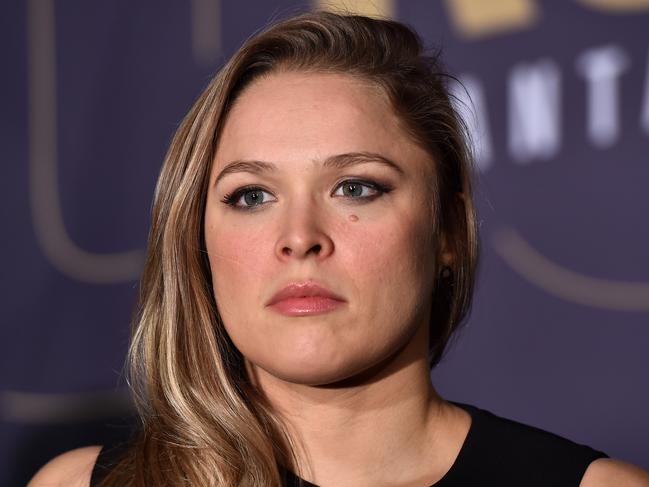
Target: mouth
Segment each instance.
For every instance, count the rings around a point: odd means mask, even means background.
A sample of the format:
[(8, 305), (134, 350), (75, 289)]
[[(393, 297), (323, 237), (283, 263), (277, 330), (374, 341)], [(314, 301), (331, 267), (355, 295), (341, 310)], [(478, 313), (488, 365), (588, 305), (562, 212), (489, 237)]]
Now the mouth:
[(291, 316), (308, 316), (322, 314), (334, 311), (345, 304), (345, 299), (337, 295), (325, 287), (310, 281), (308, 282), (298, 282), (292, 283), (284, 287), (272, 297), (266, 306), (271, 309), (284, 315)]

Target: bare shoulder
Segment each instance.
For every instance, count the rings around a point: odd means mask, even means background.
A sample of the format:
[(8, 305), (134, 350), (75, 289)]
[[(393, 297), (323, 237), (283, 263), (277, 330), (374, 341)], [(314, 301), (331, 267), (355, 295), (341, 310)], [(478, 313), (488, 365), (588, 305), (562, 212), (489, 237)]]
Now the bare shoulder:
[(60, 486), (83, 487), (88, 487), (90, 483), (91, 474), (98, 455), (101, 449), (101, 446), (90, 446), (69, 451), (54, 458), (41, 468), (30, 481), (27, 487), (55, 487)]
[(587, 469), (580, 484), (580, 487), (607, 487), (611, 486), (620, 487), (649, 487), (649, 472), (644, 469), (622, 461), (606, 458), (602, 458), (592, 462)]

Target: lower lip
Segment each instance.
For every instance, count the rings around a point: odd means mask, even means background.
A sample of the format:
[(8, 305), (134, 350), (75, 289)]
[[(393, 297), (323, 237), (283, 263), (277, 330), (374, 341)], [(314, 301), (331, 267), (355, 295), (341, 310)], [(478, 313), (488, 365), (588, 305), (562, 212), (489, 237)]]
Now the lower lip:
[(321, 296), (311, 296), (307, 297), (302, 297), (288, 298), (275, 303), (269, 306), (271, 308), (285, 315), (292, 316), (306, 316), (322, 314), (333, 311), (343, 305), (343, 301)]

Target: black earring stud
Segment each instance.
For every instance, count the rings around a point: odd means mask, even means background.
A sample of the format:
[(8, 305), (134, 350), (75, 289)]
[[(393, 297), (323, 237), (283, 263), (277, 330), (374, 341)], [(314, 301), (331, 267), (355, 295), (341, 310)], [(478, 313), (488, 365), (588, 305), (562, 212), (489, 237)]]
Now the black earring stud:
[(453, 273), (451, 267), (447, 266), (444, 266), (441, 271), (440, 273), (440, 277), (445, 280), (447, 280), (452, 279), (452, 275)]

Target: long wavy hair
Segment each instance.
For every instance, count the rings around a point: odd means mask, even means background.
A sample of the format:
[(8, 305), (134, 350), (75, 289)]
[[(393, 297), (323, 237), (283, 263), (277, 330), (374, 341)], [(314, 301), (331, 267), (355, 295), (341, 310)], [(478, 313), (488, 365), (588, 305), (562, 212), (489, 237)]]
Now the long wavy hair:
[(443, 71), (437, 52), (426, 56), (420, 38), (409, 27), (394, 21), (316, 11), (296, 16), (272, 25), (246, 41), (206, 87), (180, 125), (169, 148), (155, 190), (146, 261), (140, 285), (139, 304), (134, 319), (128, 360), (130, 382), (141, 420), (141, 430), (125, 456), (102, 482), (102, 486), (211, 486), (215, 485), (280, 486), (285, 471), (295, 468), (294, 447), (279, 418), (254, 389), (246, 375), (242, 356), (228, 337), (216, 306), (203, 232), (206, 197), (209, 174), (224, 121), (235, 98), (258, 77), (283, 70), (342, 73), (369, 81), (382, 88), (412, 139), (428, 151), (435, 166), (435, 238), (444, 239), (455, 256), (450, 277), (437, 278), (430, 321), (430, 366), (438, 364), (449, 340), (469, 311), (477, 257), (477, 232), (471, 188), (472, 157), (468, 148), (466, 130), (449, 96), (449, 76)]

